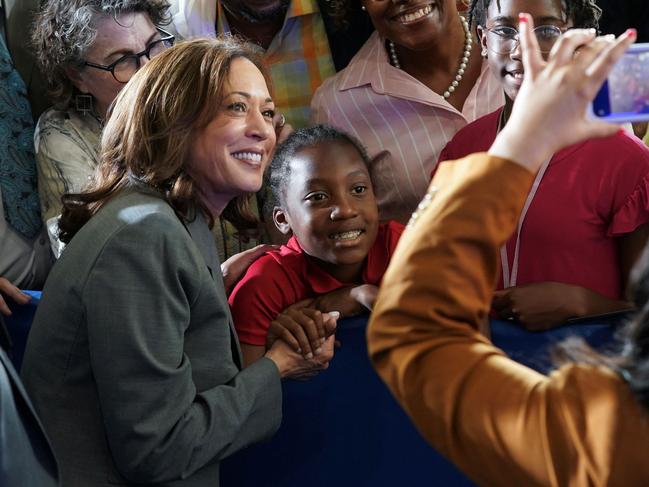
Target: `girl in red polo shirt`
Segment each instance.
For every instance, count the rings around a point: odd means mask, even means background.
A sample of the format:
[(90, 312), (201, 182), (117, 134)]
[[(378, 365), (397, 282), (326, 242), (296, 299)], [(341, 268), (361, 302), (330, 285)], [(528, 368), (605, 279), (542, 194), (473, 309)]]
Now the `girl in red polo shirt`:
[(351, 315), (372, 307), (379, 284), (403, 229), (397, 222), (379, 224), (377, 206), (368, 170), (369, 158), (360, 143), (348, 135), (327, 126), (321, 125), (295, 131), (277, 150), (268, 170), (267, 186), (271, 195), (270, 206), (275, 224), (284, 235), (293, 234), (287, 244), (266, 254), (253, 263), (231, 294), (229, 299), (245, 362), (249, 364), (263, 355), (271, 321), (284, 331), (283, 338), (287, 338), (307, 356), (318, 351), (318, 344), (324, 337), (328, 323), (333, 321), (321, 312), (336, 311), (343, 315)]

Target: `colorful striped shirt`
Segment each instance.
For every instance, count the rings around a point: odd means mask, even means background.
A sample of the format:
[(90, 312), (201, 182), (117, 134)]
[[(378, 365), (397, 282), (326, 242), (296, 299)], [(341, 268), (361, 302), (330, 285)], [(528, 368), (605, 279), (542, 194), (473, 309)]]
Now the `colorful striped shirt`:
[(495, 110), (504, 104), (504, 94), (500, 83), (490, 71), (485, 60), (480, 75), (464, 104), (461, 113), (443, 98), (406, 72), (390, 65), (383, 41), (375, 31), (345, 70), (323, 83), (314, 96), (312, 104), (312, 120), (316, 123), (328, 123), (357, 137), (366, 147), (372, 159), (371, 174), (382, 220), (393, 219), (405, 223), (424, 195), (441, 151), (457, 131), (472, 121)]
[[(323, 20), (316, 0), (292, 0), (281, 30), (276, 34), (264, 55), (265, 60), (269, 66), (274, 87), (274, 101), (279, 111), (284, 114), (288, 122), (296, 128), (307, 126), (310, 116), (310, 105), (313, 94), (325, 79), (335, 74), (335, 69)], [(172, 8), (174, 26), (179, 35), (185, 38), (230, 33), (230, 29), (220, 1), (188, 0), (174, 0)]]

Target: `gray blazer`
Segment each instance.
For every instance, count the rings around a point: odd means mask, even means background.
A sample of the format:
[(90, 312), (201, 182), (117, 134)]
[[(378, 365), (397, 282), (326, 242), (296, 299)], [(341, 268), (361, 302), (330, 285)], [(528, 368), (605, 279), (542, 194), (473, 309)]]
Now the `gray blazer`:
[(74, 237), (51, 272), (29, 336), (22, 372), (23, 380), (48, 433), (59, 462), (63, 486), (89, 487), (140, 483), (169, 486), (219, 486), (219, 460), (244, 447), (273, 435), (281, 421), (281, 387), (277, 366), (265, 358), (242, 371), (239, 346), (234, 331), (212, 235), (202, 217), (185, 227), (169, 205), (156, 194), (130, 190), (109, 202)]

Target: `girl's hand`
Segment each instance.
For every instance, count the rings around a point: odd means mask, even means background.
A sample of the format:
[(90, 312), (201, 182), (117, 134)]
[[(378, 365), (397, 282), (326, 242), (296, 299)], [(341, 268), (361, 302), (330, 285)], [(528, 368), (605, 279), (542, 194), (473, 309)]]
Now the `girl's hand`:
[(512, 319), (518, 322), (530, 331), (542, 331), (564, 323), (571, 318), (603, 313), (625, 309), (629, 307), (629, 303), (611, 300), (588, 289), (579, 286), (556, 282), (541, 282), (513, 287), (494, 292), (492, 307), (502, 319)]
[(534, 25), (530, 14), (520, 14), (520, 38), (525, 74), (524, 80), (513, 107), (512, 113), (507, 124), (497, 137), (489, 152), (493, 155), (506, 158), (527, 167), (531, 172), (536, 172), (545, 160), (561, 149), (590, 138), (610, 136), (619, 130), (618, 126), (587, 118), (587, 109), (613, 67), (636, 38), (636, 30), (630, 29), (616, 40), (610, 36), (596, 37), (594, 30), (572, 29), (565, 33), (554, 46), (547, 61), (543, 60), (533, 31)]
[(339, 312), (341, 317), (346, 317), (353, 316), (363, 313), (363, 304), (359, 302), (354, 295), (354, 287), (349, 286), (340, 288), (326, 294), (319, 296), (313, 300), (312, 307), (323, 312), (335, 310)]
[(335, 333), (338, 318), (340, 314), (336, 311), (325, 313), (306, 306), (311, 300), (307, 300), (292, 305), (283, 312), (279, 314), (277, 318), (271, 322), (266, 339), (266, 347), (271, 348), (276, 339), (281, 339), (285, 342), (297, 353), (301, 354), (306, 360), (319, 356), (322, 352), (322, 348), (326, 340)]

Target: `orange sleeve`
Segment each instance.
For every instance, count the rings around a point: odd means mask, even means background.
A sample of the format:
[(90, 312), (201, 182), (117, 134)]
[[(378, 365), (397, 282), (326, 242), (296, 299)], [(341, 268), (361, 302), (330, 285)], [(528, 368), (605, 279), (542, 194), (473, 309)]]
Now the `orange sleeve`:
[(534, 175), (515, 163), (479, 154), (454, 162), (441, 164), (429, 190), (430, 195), (402, 236), (384, 279), (368, 330), (369, 351), (377, 371), (429, 441), (443, 454), (454, 462), (474, 480), (485, 485), (551, 485), (545, 452), (545, 376), (512, 361), (477, 331), (479, 324), (487, 319), (492, 294), (499, 270), (498, 248), (512, 233)]

